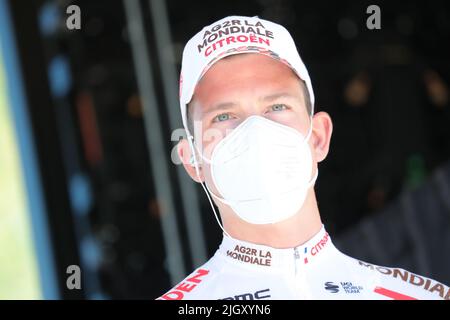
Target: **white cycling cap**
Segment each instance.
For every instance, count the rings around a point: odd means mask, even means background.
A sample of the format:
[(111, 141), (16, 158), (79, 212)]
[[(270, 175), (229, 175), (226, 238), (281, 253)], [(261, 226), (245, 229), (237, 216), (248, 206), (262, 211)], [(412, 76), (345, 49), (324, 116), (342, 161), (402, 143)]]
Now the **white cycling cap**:
[(188, 41), (183, 51), (182, 66), (180, 77), (180, 105), (184, 129), (189, 132), (187, 124), (187, 105), (191, 100), (197, 83), (210, 67), (222, 58), (235, 54), (246, 53), (256, 53), (263, 54), (280, 61), (292, 68), (299, 78), (305, 82), (311, 100), (312, 108), (314, 108), (314, 95), (310, 78), (307, 70), (298, 52), (292, 36), (283, 26), (257, 17), (229, 16), (217, 21), (204, 28)]

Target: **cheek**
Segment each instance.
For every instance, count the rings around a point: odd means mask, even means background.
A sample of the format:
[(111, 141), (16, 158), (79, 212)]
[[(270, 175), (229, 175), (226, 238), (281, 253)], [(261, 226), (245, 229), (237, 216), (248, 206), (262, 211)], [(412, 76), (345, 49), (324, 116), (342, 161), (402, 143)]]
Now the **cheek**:
[(213, 181), (211, 171), (211, 167), (208, 163), (204, 163), (202, 167), (203, 171), (204, 179), (210, 191), (216, 195), (222, 197), (222, 196), (217, 189)]
[(200, 148), (200, 150), (203, 156), (209, 160), (211, 159), (212, 153), (214, 150), (217, 144), (223, 139), (225, 134), (222, 130), (215, 128), (209, 128), (203, 132), (202, 139), (202, 148)]
[(202, 153), (204, 158), (202, 162), (202, 170), (205, 181), (209, 189), (216, 195), (221, 196), (216, 187), (213, 181), (212, 175), (211, 166), (208, 160), (210, 161), (213, 153), (218, 143), (223, 140), (226, 134), (230, 132), (230, 130), (226, 130), (223, 128), (210, 128), (204, 132), (203, 139), (203, 148)]
[(233, 120), (229, 120), (222, 123), (214, 124), (216, 125), (211, 126), (203, 132), (202, 137), (203, 151), (203, 155), (209, 159), (211, 158), (213, 150), (219, 142), (225, 138), (228, 134), (232, 132), (239, 123), (238, 118)]

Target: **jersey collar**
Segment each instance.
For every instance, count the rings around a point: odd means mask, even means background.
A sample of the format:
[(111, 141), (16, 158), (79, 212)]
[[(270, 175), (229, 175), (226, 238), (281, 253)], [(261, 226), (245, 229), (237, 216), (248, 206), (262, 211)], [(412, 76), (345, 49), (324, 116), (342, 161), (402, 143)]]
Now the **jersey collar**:
[(321, 230), (304, 244), (293, 248), (279, 249), (268, 246), (256, 244), (232, 238), (225, 235), (219, 248), (216, 254), (230, 263), (242, 265), (244, 267), (260, 269), (284, 269), (302, 265), (307, 266), (315, 263), (328, 252), (335, 250), (334, 246), (329, 235), (326, 231), (323, 224)]

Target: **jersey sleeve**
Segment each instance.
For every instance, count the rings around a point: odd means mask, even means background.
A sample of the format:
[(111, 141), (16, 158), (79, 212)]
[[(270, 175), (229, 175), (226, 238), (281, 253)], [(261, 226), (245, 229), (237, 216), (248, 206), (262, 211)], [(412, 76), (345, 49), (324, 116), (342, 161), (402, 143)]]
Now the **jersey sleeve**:
[(371, 272), (373, 276), (372, 286), (375, 297), (398, 300), (450, 300), (450, 291), (449, 287), (435, 280), (422, 276), (416, 274), (404, 269), (398, 268), (393, 268), (374, 265), (360, 261), (358, 261), (360, 267), (365, 268)]

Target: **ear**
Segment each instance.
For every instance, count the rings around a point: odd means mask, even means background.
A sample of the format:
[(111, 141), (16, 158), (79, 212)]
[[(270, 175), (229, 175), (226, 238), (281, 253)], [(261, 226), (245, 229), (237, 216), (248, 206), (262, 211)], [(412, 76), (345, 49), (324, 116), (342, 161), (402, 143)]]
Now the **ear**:
[(312, 135), (311, 139), (314, 154), (317, 162), (323, 161), (326, 157), (328, 153), (331, 139), (332, 131), (333, 127), (331, 118), (328, 113), (324, 112), (317, 112), (313, 117), (313, 124)]
[[(194, 181), (198, 182), (202, 182), (204, 181), (204, 177), (201, 166), (200, 164), (196, 164), (199, 166), (199, 173), (200, 177), (198, 177), (196, 170), (194, 166), (191, 162), (192, 151), (188, 142), (187, 139), (181, 139), (178, 144), (177, 146), (177, 150), (179, 158), (180, 158), (185, 169), (188, 174)], [(197, 154), (197, 158), (198, 160), (198, 156)]]

